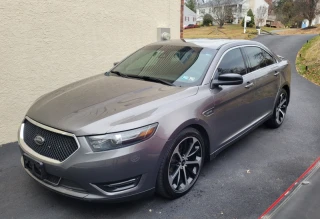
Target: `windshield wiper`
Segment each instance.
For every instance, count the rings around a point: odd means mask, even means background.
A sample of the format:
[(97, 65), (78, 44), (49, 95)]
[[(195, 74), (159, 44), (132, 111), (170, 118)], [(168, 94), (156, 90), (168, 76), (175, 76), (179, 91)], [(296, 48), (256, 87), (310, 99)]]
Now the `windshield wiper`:
[(152, 77), (146, 76), (137, 76), (137, 78), (140, 78), (144, 80), (149, 81), (161, 83), (169, 86), (175, 86), (174, 84), (162, 79)]
[(112, 73), (122, 77), (128, 78), (128, 75), (122, 73), (118, 71), (112, 71), (114, 70), (110, 71)]
[(144, 80), (149, 81), (161, 83), (169, 86), (175, 86), (174, 84), (162, 79), (146, 76), (141, 76), (129, 75), (122, 73), (118, 71), (110, 71), (110, 72), (122, 77), (129, 78), (135, 78)]

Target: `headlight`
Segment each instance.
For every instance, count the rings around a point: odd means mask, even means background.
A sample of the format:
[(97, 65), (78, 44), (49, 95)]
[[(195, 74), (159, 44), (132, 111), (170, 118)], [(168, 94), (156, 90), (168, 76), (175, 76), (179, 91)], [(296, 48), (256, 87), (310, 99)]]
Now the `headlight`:
[(132, 145), (133, 144), (146, 140), (152, 136), (155, 132), (158, 125), (157, 123), (135, 129), (127, 131), (109, 134), (96, 136), (90, 136), (86, 137), (87, 140), (93, 151), (96, 152), (116, 149)]

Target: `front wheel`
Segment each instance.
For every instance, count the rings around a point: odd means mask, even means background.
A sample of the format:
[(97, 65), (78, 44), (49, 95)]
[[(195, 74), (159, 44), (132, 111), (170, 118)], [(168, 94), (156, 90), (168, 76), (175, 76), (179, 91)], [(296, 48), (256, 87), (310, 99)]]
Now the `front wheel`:
[(197, 180), (200, 172), (202, 168), (204, 161), (205, 148), (203, 139), (201, 135), (196, 129), (192, 128), (187, 128), (180, 133), (174, 142), (171, 146), (169, 150), (168, 156), (164, 158), (161, 164), (157, 180), (157, 193), (166, 198), (174, 199), (182, 196), (189, 192)]
[(286, 91), (287, 90), (282, 89), (281, 90), (277, 98), (272, 117), (266, 122), (266, 125), (271, 128), (277, 128), (281, 126), (285, 118), (286, 113), (288, 104), (288, 95)]

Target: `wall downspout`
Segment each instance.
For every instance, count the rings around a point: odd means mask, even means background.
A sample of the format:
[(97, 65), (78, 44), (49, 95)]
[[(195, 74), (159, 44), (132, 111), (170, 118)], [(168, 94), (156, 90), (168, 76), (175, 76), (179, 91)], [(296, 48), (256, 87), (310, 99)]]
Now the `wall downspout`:
[(181, 0), (181, 4), (180, 15), (180, 39), (183, 39), (183, 25), (184, 11), (184, 0)]

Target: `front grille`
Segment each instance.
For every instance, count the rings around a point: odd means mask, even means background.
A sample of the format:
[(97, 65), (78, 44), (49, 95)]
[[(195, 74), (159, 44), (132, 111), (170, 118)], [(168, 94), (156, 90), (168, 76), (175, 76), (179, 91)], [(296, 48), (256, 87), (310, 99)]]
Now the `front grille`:
[[(25, 120), (24, 127), (24, 140), (27, 145), (33, 150), (39, 154), (52, 159), (60, 161), (63, 161), (69, 157), (73, 153), (78, 149), (77, 143), (73, 137), (60, 134), (41, 128), (33, 124), (27, 120)], [(41, 145), (36, 144), (35, 139), (36, 136), (40, 136), (44, 139), (44, 143)]]

